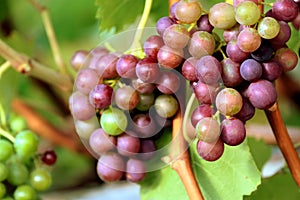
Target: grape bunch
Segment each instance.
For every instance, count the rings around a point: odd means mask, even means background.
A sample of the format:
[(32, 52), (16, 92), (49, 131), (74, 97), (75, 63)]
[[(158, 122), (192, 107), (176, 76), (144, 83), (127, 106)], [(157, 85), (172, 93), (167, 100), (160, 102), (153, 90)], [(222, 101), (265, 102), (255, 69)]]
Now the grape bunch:
[[(159, 152), (166, 146), (159, 145), (160, 138), (167, 134), (163, 131), (171, 127), (175, 115), (184, 112), (187, 88), (191, 90), (196, 98), (198, 105), (191, 113), (190, 120), (192, 126), (191, 131), (186, 131), (185, 139), (189, 142), (197, 139), (197, 150), (200, 157), (208, 161), (215, 161), (222, 156), (225, 144), (233, 146), (241, 144), (246, 136), (245, 123), (254, 116), (255, 109), (269, 109), (276, 101), (277, 97), (274, 81), (284, 72), (288, 72), (295, 68), (298, 62), (298, 57), (296, 53), (286, 46), (286, 42), (290, 39), (291, 31), (288, 23), (293, 21), (299, 13), (298, 5), (293, 0), (279, 0), (274, 3), (272, 9), (262, 15), (258, 1), (235, 1), (233, 6), (227, 3), (218, 3), (211, 7), (209, 11), (204, 11), (200, 3), (196, 0), (186, 1), (180, 0), (170, 8), (170, 16), (161, 17), (156, 23), (156, 33), (151, 33), (144, 41), (141, 48), (128, 51), (115, 51), (100, 45), (90, 50), (77, 50), (71, 58), (71, 65), (78, 71), (74, 86), (74, 90), (69, 100), (70, 108), (77, 132), (85, 145), (98, 160), (97, 173), (102, 180), (108, 182), (126, 179), (132, 182), (140, 182), (155, 163), (160, 162), (164, 154)], [(164, 153), (170, 153), (168, 148)]]
[(0, 146), (0, 199), (5, 200), (32, 200), (39, 199), (38, 193), (46, 190), (51, 186), (52, 178), (48, 165), (53, 165), (56, 160), (56, 153), (52, 150), (48, 150), (41, 154), (37, 154), (39, 142), (37, 135), (30, 130), (27, 130), (26, 123), (22, 117), (14, 114), (10, 116), (8, 125), (1, 123)]

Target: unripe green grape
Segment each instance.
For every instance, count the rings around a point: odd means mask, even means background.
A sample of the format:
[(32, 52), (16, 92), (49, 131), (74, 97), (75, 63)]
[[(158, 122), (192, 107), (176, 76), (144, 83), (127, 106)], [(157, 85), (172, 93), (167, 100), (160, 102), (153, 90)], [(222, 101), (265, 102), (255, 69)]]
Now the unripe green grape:
[(157, 97), (154, 104), (156, 112), (158, 113), (158, 115), (164, 118), (168, 118), (173, 116), (177, 113), (179, 106), (177, 100), (171, 95), (161, 95)]
[(43, 191), (48, 189), (51, 186), (52, 182), (52, 178), (50, 172), (43, 168), (38, 168), (31, 172), (30, 177), (30, 183), (33, 188), (39, 191)]
[(260, 10), (256, 3), (255, 3), (251, 1), (246, 1), (239, 3), (236, 9), (235, 14), (235, 18), (238, 23), (243, 25), (247, 25), (249, 26), (254, 24), (257, 23), (260, 18)]
[(33, 131), (27, 130), (25, 130), (18, 133), (15, 138), (14, 145), (15, 150), (17, 154), (23, 158), (27, 158), (33, 155), (37, 150), (39, 141), (37, 135), (32, 132)]
[(100, 123), (102, 128), (107, 134), (115, 136), (119, 135), (124, 132), (127, 127), (128, 121), (126, 116), (124, 112), (117, 108), (108, 108), (110, 109), (106, 109), (102, 114), (100, 119)]
[(14, 192), (14, 196), (13, 194), (15, 200), (34, 200), (35, 198), (35, 194), (36, 196), (34, 189), (28, 185), (20, 185), (22, 186), (18, 186)]
[(6, 164), (0, 163), (0, 182), (4, 181), (8, 176), (8, 170), (6, 166), (4, 165)]
[(21, 116), (17, 115), (13, 115), (9, 118), (9, 122), (10, 128), (12, 131), (12, 132), (16, 133), (21, 131), (27, 128), (27, 123), (25, 119)]
[(215, 27), (221, 29), (228, 29), (232, 27), (236, 24), (234, 8), (232, 5), (227, 3), (222, 2), (216, 4), (212, 7), (210, 8), (209, 13), (209, 22)]
[(0, 150), (1, 148), (0, 155), (0, 162), (3, 162), (10, 158), (13, 153), (13, 144), (10, 142), (6, 140), (2, 139), (0, 139)]
[(0, 182), (0, 199), (2, 200), (2, 199), (5, 195), (7, 191), (6, 192), (6, 188), (4, 184)]
[(28, 180), (29, 174), (28, 170), (24, 164), (18, 163), (13, 163), (8, 166), (8, 174), (7, 181), (12, 185), (16, 186), (20, 185), (24, 183)]
[(259, 22), (257, 30), (260, 36), (265, 39), (271, 39), (276, 37), (280, 30), (280, 26), (276, 19), (275, 19), (271, 17), (265, 17)]

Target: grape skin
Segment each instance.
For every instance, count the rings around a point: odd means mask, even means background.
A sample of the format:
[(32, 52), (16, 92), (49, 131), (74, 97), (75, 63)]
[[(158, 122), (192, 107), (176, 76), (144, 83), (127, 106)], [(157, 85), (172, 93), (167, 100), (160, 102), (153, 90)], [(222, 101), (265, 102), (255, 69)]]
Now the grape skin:
[(215, 41), (213, 35), (205, 31), (198, 31), (194, 32), (188, 46), (188, 50), (191, 55), (196, 58), (200, 58), (207, 55), (211, 55), (214, 53), (215, 47)]
[(209, 11), (209, 22), (215, 27), (221, 29), (227, 29), (231, 28), (236, 24), (234, 8), (231, 4), (220, 2), (222, 3), (218, 3), (211, 7)]
[(144, 162), (140, 160), (131, 158), (131, 159), (128, 160), (126, 166), (126, 178), (131, 182), (138, 182), (142, 180), (143, 180), (146, 175), (146, 168)]
[(175, 10), (175, 15), (177, 19), (183, 23), (189, 24), (195, 22), (200, 18), (202, 10), (200, 3), (197, 1), (190, 1), (188, 2), (180, 0), (176, 5)]
[(197, 151), (200, 157), (207, 161), (214, 161), (219, 159), (222, 155), (224, 151), (224, 144), (220, 138), (217, 142), (213, 143), (209, 143), (199, 140), (198, 139), (197, 146)]
[(224, 88), (217, 94), (216, 99), (216, 106), (220, 113), (226, 116), (231, 116), (238, 113), (241, 110), (243, 102), (242, 97), (238, 91), (232, 88)]
[(86, 69), (82, 69), (78, 72), (75, 83), (76, 87), (78, 90), (78, 91), (82, 92), (82, 93), (87, 95), (98, 82), (99, 80), (99, 76), (96, 71), (96, 70), (89, 68), (84, 68)]
[(229, 145), (232, 146), (236, 146), (240, 144), (245, 140), (246, 134), (246, 130), (243, 122), (241, 120), (231, 117), (233, 118), (225, 119), (223, 120), (221, 124), (221, 135), (220, 137), (224, 143)]
[(237, 43), (240, 49), (245, 52), (252, 52), (256, 50), (260, 47), (261, 43), (261, 38), (256, 29), (252, 28), (244, 28), (239, 34), (237, 39)]
[(117, 142), (116, 138), (112, 136), (110, 136), (106, 133), (105, 133), (103, 129), (99, 128), (95, 130), (94, 130), (91, 135), (89, 139), (89, 144), (91, 148), (97, 155), (101, 155), (112, 149), (116, 146)]
[(280, 30), (280, 26), (276, 19), (275, 19), (271, 17), (264, 17), (259, 23), (257, 28), (260, 36), (265, 39), (271, 39), (276, 37)]
[(241, 64), (240, 69), (240, 73), (243, 78), (244, 79), (250, 82), (257, 81), (262, 75), (262, 68), (261, 64), (253, 59), (247, 59)]
[(238, 4), (235, 11), (235, 17), (236, 21), (240, 24), (249, 26), (254, 24), (259, 21), (260, 15), (260, 10), (256, 3), (255, 3), (251, 1), (245, 1)]
[(190, 38), (189, 35), (189, 33), (186, 28), (182, 25), (178, 24), (174, 24), (169, 27), (164, 31), (163, 38), (164, 43), (168, 46), (175, 49), (182, 49), (187, 45)]
[(127, 85), (117, 89), (114, 97), (116, 105), (123, 110), (131, 110), (135, 108), (138, 104), (140, 100), (139, 97), (139, 96), (136, 90), (130, 86), (127, 86)]
[(78, 91), (76, 91), (70, 96), (69, 100), (69, 104), (71, 112), (74, 118), (80, 120), (84, 121), (89, 119), (93, 117), (95, 114), (95, 110), (93, 106), (91, 105), (87, 96)]
[(196, 125), (196, 130), (195, 130), (197, 138), (202, 141), (211, 143), (215, 142), (219, 139), (220, 133), (220, 127), (217, 121), (211, 117), (204, 117), (203, 119), (199, 120), (199, 121)]

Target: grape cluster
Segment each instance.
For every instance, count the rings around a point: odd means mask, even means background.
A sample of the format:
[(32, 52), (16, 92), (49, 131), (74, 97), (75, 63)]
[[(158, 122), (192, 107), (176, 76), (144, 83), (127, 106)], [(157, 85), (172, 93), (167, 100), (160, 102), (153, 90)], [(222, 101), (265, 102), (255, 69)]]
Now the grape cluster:
[(26, 199), (30, 200), (39, 199), (38, 192), (47, 190), (51, 186), (52, 178), (49, 169), (45, 165), (53, 165), (56, 160), (56, 156), (55, 152), (51, 150), (47, 151), (40, 155), (36, 152), (38, 151), (39, 140), (36, 134), (26, 128), (26, 123), (22, 117), (15, 115), (11, 115), (8, 126), (4, 124), (1, 125), (1, 132), (11, 133), (8, 139), (4, 134), (0, 134), (0, 199), (7, 200), (15, 199), (16, 200), (22, 200)]
[(274, 3), (272, 9), (262, 15), (258, 1), (235, 1), (235, 5), (224, 3), (215, 4), (208, 12), (204, 11), (200, 3), (195, 0), (187, 1), (181, 0), (173, 5), (170, 9), (170, 16), (166, 16), (159, 19), (156, 24), (156, 34), (151, 34), (144, 42), (141, 49), (128, 52), (113, 52), (102, 46), (97, 47), (90, 50), (78, 50), (71, 59), (71, 64), (78, 72), (75, 82), (75, 88), (73, 93), (70, 97), (70, 109), (75, 122), (76, 129), (83, 142), (91, 152), (98, 159), (97, 172), (100, 178), (105, 181), (114, 181), (125, 179), (133, 182), (137, 182), (143, 179), (148, 168), (147, 163), (153, 164), (152, 160), (160, 149), (156, 145), (163, 134), (163, 130), (171, 124), (173, 117), (185, 106), (186, 82), (198, 101), (198, 105), (189, 118), (194, 129), (193, 134), (184, 135), (187, 141), (197, 139), (197, 149), (200, 156), (207, 161), (214, 161), (222, 156), (224, 149), (224, 144), (235, 146), (243, 142), (246, 136), (245, 123), (254, 116), (255, 108), (262, 109), (267, 109), (276, 102), (277, 96), (273, 82), (284, 72), (290, 71), (296, 67), (298, 60), (297, 54), (287, 47), (286, 42), (290, 39), (291, 32), (288, 22), (293, 21), (299, 13), (297, 4), (291, 0), (279, 0)]

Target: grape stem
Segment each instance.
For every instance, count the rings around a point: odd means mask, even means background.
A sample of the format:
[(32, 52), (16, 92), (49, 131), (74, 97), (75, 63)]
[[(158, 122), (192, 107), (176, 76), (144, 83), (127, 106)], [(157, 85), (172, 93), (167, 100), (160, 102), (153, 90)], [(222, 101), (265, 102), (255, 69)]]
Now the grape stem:
[(73, 87), (72, 81), (71, 81), (70, 77), (64, 74), (62, 74), (49, 67), (42, 64), (15, 50), (7, 44), (1, 39), (0, 40), (0, 55), (5, 59), (10, 62), (11, 66), (17, 71), (25, 75), (27, 75), (35, 77), (45, 82), (67, 91), (71, 91)]
[(4, 62), (1, 66), (0, 64), (0, 79), (3, 74), (11, 65), (9, 61)]
[(4, 130), (0, 127), (0, 135), (1, 135), (8, 139), (13, 143), (15, 140), (15, 138), (8, 132)]
[(145, 0), (145, 4), (142, 16), (137, 27), (137, 29), (135, 33), (134, 39), (129, 49), (130, 53), (139, 57), (141, 52), (138, 50), (141, 50), (142, 49), (140, 41), (142, 37), (143, 33), (143, 29), (144, 29), (149, 16), (152, 5), (152, 1), (154, 0)]
[(278, 102), (274, 102), (276, 103), (270, 108), (265, 110), (265, 113), (268, 119), (270, 125), (272, 129), (278, 145), (286, 161), (292, 175), (294, 179), (298, 186), (299, 188), (300, 186), (300, 160), (289, 135), (281, 114), (278, 104)]

